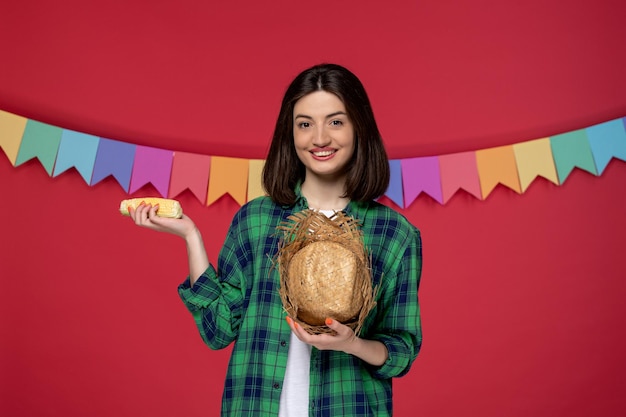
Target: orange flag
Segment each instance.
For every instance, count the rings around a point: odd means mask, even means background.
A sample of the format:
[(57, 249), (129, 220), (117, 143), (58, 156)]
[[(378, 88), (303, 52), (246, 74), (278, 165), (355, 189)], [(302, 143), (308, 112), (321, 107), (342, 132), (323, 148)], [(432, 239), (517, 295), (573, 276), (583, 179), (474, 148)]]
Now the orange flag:
[(516, 164), (514, 151), (512, 145), (509, 145), (476, 151), (476, 158), (483, 199), (485, 200), (498, 183), (503, 184), (521, 194), (521, 189)]
[(228, 193), (241, 205), (245, 204), (246, 200), (249, 167), (248, 166), (249, 161), (245, 159), (222, 157), (217, 157), (213, 156), (211, 159), (207, 206), (213, 203), (223, 195)]

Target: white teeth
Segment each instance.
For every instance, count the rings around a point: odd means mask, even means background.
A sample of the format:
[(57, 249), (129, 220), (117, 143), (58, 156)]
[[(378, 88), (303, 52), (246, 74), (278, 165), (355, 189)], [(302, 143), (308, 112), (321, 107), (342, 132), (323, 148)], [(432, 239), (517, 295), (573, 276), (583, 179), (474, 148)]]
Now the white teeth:
[(324, 151), (320, 152), (313, 152), (314, 155), (319, 157), (323, 157), (328, 156), (334, 153), (334, 151)]

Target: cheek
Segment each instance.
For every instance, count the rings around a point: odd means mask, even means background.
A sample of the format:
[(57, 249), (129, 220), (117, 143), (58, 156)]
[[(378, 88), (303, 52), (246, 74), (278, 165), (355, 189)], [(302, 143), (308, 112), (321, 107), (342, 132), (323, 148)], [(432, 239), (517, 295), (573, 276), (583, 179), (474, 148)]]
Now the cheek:
[(353, 151), (356, 147), (356, 141), (354, 137), (354, 134), (350, 134), (345, 136), (343, 143), (344, 144), (343, 146), (347, 148), (352, 148)]
[(296, 131), (294, 131), (293, 136), (293, 143), (296, 148), (298, 148), (302, 146), (304, 141), (303, 140), (302, 134)]
[(293, 144), (296, 154), (300, 156), (301, 155), (307, 152), (306, 144), (302, 141), (300, 140), (299, 142), (297, 138), (294, 138)]
[(349, 147), (350, 145), (350, 158), (352, 158), (355, 156), (357, 147), (357, 143), (355, 139), (352, 139), (350, 142)]

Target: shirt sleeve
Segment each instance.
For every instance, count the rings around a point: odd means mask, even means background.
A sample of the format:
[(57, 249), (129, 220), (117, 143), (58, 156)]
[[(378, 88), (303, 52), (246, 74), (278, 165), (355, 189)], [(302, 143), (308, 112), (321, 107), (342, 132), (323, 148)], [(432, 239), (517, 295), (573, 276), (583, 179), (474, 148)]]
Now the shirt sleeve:
[(422, 252), (421, 237), (418, 229), (412, 228), (403, 253), (399, 258), (399, 262), (395, 276), (388, 276), (384, 278), (393, 282), (393, 287), (384, 297), (382, 319), (377, 328), (380, 330), (369, 338), (384, 343), (388, 351), (388, 359), (383, 365), (372, 370), (374, 377), (384, 379), (402, 376), (408, 372), (421, 347), (422, 337), (418, 290), (421, 275), (422, 261)]
[(211, 264), (191, 287), (189, 276), (178, 288), (178, 293), (186, 307), (192, 315), (204, 342), (212, 349), (218, 349), (225, 348), (236, 339), (241, 321), (242, 314), (247, 285), (246, 280), (249, 253), (244, 226), (240, 221), (242, 217), (240, 211), (234, 218), (218, 258), (218, 267), (217, 272)]

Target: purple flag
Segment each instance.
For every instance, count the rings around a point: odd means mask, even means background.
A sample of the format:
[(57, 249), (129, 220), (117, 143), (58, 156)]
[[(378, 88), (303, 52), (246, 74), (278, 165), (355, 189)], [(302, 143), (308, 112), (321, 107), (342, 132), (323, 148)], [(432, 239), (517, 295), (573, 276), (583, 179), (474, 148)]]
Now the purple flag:
[(171, 173), (173, 156), (173, 151), (143, 146), (137, 146), (130, 184), (130, 188), (129, 193), (133, 193), (148, 183), (152, 183), (161, 196), (167, 198)]
[(390, 182), (388, 187), (384, 195), (386, 196), (401, 208), (404, 208), (403, 199), (402, 181), (401, 160), (389, 160), (390, 172)]
[(402, 174), (405, 197), (405, 203), (407, 207), (416, 199), (421, 192), (424, 192), (443, 205), (443, 200), (440, 175), (439, 160), (437, 156), (431, 157), (422, 157), (406, 159), (402, 160)]
[(110, 175), (114, 177), (127, 193), (129, 188), (135, 153), (136, 145), (103, 138), (101, 138), (98, 148), (91, 183), (92, 186)]

